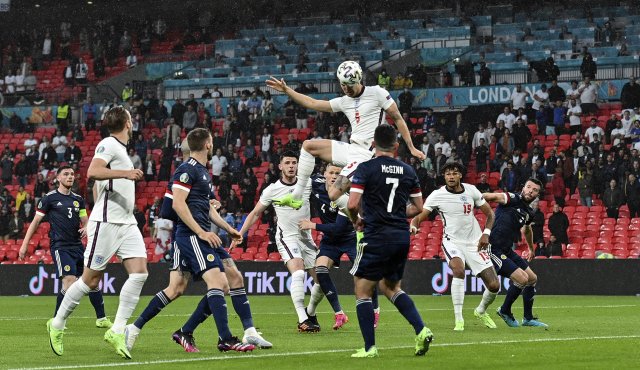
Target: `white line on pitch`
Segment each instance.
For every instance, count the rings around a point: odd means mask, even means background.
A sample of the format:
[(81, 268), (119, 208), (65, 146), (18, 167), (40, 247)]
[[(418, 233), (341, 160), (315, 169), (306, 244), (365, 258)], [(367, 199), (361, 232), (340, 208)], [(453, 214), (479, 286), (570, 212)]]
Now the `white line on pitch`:
[[(238, 360), (260, 358), (266, 358), (320, 354), (352, 352), (354, 349), (338, 349), (336, 350), (306, 351), (302, 352), (273, 353), (243, 356), (226, 356), (206, 357), (179, 359), (145, 361), (131, 362), (122, 362), (106, 364), (94, 364), (25, 368), (16, 368), (8, 370), (47, 370), (70, 369), (128, 366), (138, 366), (162, 364), (167, 364), (184, 363), (206, 361), (215, 361)], [(640, 335), (628, 335), (624, 336), (602, 336), (580, 337), (527, 339), (509, 340), (483, 341), (452, 343), (434, 343), (430, 347), (449, 347), (479, 345), (510, 344), (529, 343), (555, 342), (570, 341), (597, 340), (626, 339), (631, 339), (640, 338)], [(381, 350), (392, 350), (413, 348), (413, 346), (395, 346), (391, 347), (382, 347)]]
[[(614, 308), (637, 307), (640, 305), (589, 305), (585, 306), (581, 305), (571, 306), (535, 306), (536, 310), (549, 309), (568, 309), (591, 308)], [(0, 317), (0, 321), (12, 321), (47, 320), (52, 317), (31, 317), (27, 318), (23, 317), (14, 317), (7, 316), (3, 317)], [(451, 311), (451, 308), (419, 308), (418, 311)], [(160, 314), (156, 317), (188, 317), (192, 314)], [(253, 315), (259, 316), (262, 315), (282, 315), (282, 312), (253, 312)], [(71, 316), (71, 319), (94, 319), (96, 316)], [(320, 314), (333, 314), (333, 312), (327, 311), (316, 311)], [(355, 313), (355, 310), (343, 310), (344, 312), (351, 313)], [(473, 308), (467, 308), (467, 310), (473, 310)]]

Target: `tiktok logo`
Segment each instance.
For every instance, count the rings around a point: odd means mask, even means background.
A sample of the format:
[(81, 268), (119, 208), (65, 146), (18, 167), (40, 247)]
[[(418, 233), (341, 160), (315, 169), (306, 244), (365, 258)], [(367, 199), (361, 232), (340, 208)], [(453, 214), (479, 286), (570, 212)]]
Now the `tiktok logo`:
[[(46, 272), (45, 267), (40, 266), (38, 270), (38, 274), (30, 279), (29, 286), (30, 292), (34, 295), (39, 295), (44, 292), (45, 284), (45, 280), (49, 279), (53, 279), (53, 294), (58, 294), (60, 285), (60, 280), (55, 273), (50, 274)], [(114, 285), (115, 277), (110, 277), (109, 273), (105, 273), (99, 284), (99, 289), (105, 294), (115, 294), (115, 290)]]
[(40, 295), (42, 292), (44, 288), (44, 280), (48, 278), (49, 276), (47, 272), (45, 271), (44, 267), (40, 266), (39, 271), (37, 276), (33, 276), (30, 280), (29, 287), (32, 294), (36, 295)]
[[(449, 288), (449, 276), (453, 276), (453, 273), (446, 262), (442, 262), (442, 272), (434, 274), (431, 280), (433, 290), (437, 293), (442, 294), (446, 293)], [(471, 270), (467, 269), (465, 271), (465, 291), (472, 293), (481, 293), (485, 289), (484, 284), (481, 278), (472, 275)], [(499, 276), (503, 289), (507, 290), (509, 287), (509, 279)], [(469, 279), (466, 279), (468, 275)]]

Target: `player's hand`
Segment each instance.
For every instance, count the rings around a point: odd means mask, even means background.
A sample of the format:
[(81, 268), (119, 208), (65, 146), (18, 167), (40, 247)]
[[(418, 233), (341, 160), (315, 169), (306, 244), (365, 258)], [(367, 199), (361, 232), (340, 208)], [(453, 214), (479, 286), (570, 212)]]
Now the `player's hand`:
[(482, 251), (487, 249), (489, 244), (489, 235), (483, 233), (478, 243), (477, 249), (478, 251)]
[(18, 257), (20, 261), (24, 261), (24, 260), (26, 256), (28, 244), (24, 243), (23, 243), (19, 251)]
[(236, 248), (238, 245), (242, 243), (242, 240), (239, 240), (233, 239), (231, 244), (229, 248), (229, 252)]
[(139, 169), (133, 169), (131, 170), (130, 170), (126, 177), (127, 179), (135, 181), (140, 181), (143, 177), (143, 172)]
[(205, 241), (210, 244), (210, 246), (214, 247), (218, 247), (222, 245), (222, 241), (221, 240), (215, 233), (211, 232), (202, 232), (196, 236), (199, 236), (197, 237)]
[(286, 92), (287, 85), (284, 79), (282, 79), (278, 80), (278, 79), (272, 76), (269, 77), (271, 78), (265, 81), (267, 86), (277, 91), (282, 92)]
[(80, 238), (83, 239), (87, 236), (87, 234), (86, 227), (83, 227), (78, 230), (80, 234)]
[(414, 224), (414, 219), (412, 219), (410, 223), (410, 232), (412, 235), (416, 235), (419, 231), (419, 227)]
[(300, 220), (299, 225), (299, 229), (302, 230), (311, 230), (315, 229), (315, 223), (314, 223), (309, 220)]
[(215, 210), (219, 210), (221, 207), (221, 203), (217, 200), (216, 199), (212, 199), (211, 201), (210, 199), (210, 204)]
[(526, 255), (526, 260), (529, 262), (533, 260), (535, 253), (533, 247), (529, 247), (529, 252), (527, 256)]
[(422, 161), (426, 158), (426, 155), (421, 151), (414, 147), (410, 149), (411, 154), (419, 160)]
[(360, 217), (358, 217), (354, 224), (354, 229), (357, 231), (364, 231), (364, 220)]
[(241, 244), (243, 241), (243, 237), (238, 230), (232, 228), (232, 229), (228, 231), (229, 236), (235, 241), (233, 242), (237, 242), (237, 244)]

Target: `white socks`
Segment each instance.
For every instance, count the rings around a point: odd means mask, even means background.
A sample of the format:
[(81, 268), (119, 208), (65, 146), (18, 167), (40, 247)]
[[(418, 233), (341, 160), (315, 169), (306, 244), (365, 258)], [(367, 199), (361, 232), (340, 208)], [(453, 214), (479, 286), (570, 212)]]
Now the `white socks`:
[(79, 303), (80, 299), (89, 293), (91, 290), (84, 282), (81, 277), (67, 289), (64, 299), (61, 303), (56, 315), (52, 322), (52, 327), (58, 330), (63, 330), (65, 326), (66, 320), (68, 317), (74, 310)]
[(463, 321), (463, 317), (462, 312), (464, 300), (465, 292), (465, 280), (454, 277), (452, 281), (451, 290), (451, 295), (454, 308), (455, 320), (458, 321)]
[(244, 331), (245, 336), (258, 336), (258, 333), (255, 327), (250, 327)]
[(490, 291), (486, 288), (483, 293), (482, 299), (476, 310), (479, 314), (484, 314), (489, 306), (492, 304), (496, 297), (498, 293), (494, 293)]
[(311, 292), (311, 296), (309, 304), (306, 311), (308, 315), (315, 316), (316, 312), (317, 305), (321, 302), (324, 297), (324, 294), (320, 286), (320, 284), (316, 283), (312, 286)]
[(304, 270), (299, 270), (292, 273), (290, 288), (291, 299), (292, 299), (296, 312), (298, 316), (298, 322), (301, 323), (308, 319), (305, 309), (304, 302), (305, 295), (304, 290), (304, 277), (305, 273)]
[(148, 275), (147, 273), (131, 273), (122, 287), (119, 298), (119, 304), (113, 325), (111, 329), (115, 334), (122, 334), (129, 318), (130, 318), (139, 300), (141, 291)]
[(293, 194), (294, 198), (298, 199), (302, 199), (304, 191), (315, 166), (315, 157), (313, 156), (302, 147), (300, 154), (298, 162), (297, 182)]

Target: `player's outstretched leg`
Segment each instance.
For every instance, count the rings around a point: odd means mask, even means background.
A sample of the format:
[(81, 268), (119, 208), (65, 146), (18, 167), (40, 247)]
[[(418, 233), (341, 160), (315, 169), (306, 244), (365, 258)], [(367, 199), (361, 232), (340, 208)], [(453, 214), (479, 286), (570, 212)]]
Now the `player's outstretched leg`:
[(228, 326), (227, 305), (224, 297), (224, 293), (221, 289), (213, 288), (208, 290), (207, 295), (207, 300), (218, 331), (219, 340), (217, 346), (218, 349), (223, 352), (230, 351), (246, 352), (255, 349), (255, 346), (251, 344), (244, 344), (236, 337), (232, 336)]
[(315, 157), (306, 150), (303, 144), (298, 161), (297, 180), (293, 193), (287, 195), (273, 202), (282, 206), (289, 206), (295, 209), (299, 209), (303, 203), (302, 199), (304, 191), (315, 166)]
[(310, 320), (315, 324), (320, 332), (320, 327), (319, 323), (317, 319), (316, 310), (318, 305), (322, 300), (324, 298), (324, 294), (321, 287), (319, 283), (314, 283), (311, 290), (310, 294), (310, 298), (309, 305), (306, 307), (305, 311)]
[(415, 344), (415, 355), (422, 356), (428, 352), (430, 344), (433, 339), (433, 335), (429, 328), (426, 327), (416, 308), (412, 299), (403, 290), (398, 290), (388, 299), (395, 305), (398, 310), (413, 327), (416, 333)]
[(211, 315), (211, 310), (208, 301), (207, 296), (204, 296), (199, 302), (195, 310), (185, 324), (179, 329), (173, 333), (172, 338), (177, 344), (181, 345), (186, 352), (199, 352), (194, 339), (193, 334), (194, 330)]
[(523, 286), (513, 281), (512, 281), (510, 286), (505, 297), (505, 300), (502, 306), (497, 309), (497, 313), (505, 322), (509, 327), (518, 327), (519, 325), (518, 321), (514, 317), (511, 310), (512, 306), (515, 301), (519, 296), (523, 290)]
[(127, 347), (125, 336), (125, 329), (126, 323), (131, 316), (139, 300), (142, 288), (148, 276), (148, 273), (130, 273), (128, 278), (121, 290), (119, 298), (120, 300), (113, 326), (104, 334), (104, 340), (112, 346), (113, 346), (117, 354), (126, 359), (130, 359), (131, 355)]
[(80, 278), (68, 288), (54, 318), (48, 321), (47, 325), (51, 347), (55, 354), (61, 356), (63, 353), (63, 337), (66, 320), (80, 302), (80, 299), (90, 292), (91, 288)]
[(130, 352), (133, 347), (138, 336), (146, 323), (151, 320), (160, 313), (162, 309), (172, 302), (172, 299), (163, 291), (159, 291), (152, 299), (147, 306), (133, 324), (126, 325), (124, 331), (127, 348)]
[(103, 295), (99, 288), (96, 288), (89, 293), (89, 298), (91, 303), (94, 308), (96, 315), (96, 327), (101, 328), (111, 328), (113, 324), (106, 316), (105, 312)]
[(347, 323), (348, 319), (347, 315), (343, 312), (335, 285), (330, 276), (328, 267), (320, 265), (315, 267), (316, 275), (323, 292), (330, 304), (335, 314), (335, 322), (332, 329), (337, 330)]
[(230, 294), (233, 306), (241, 321), (245, 332), (243, 337), (242, 342), (246, 344), (251, 344), (262, 349), (269, 349), (273, 347), (273, 345), (262, 337), (257, 331), (253, 322), (250, 304), (244, 287), (230, 289)]
[(493, 329), (497, 328), (495, 323), (487, 312), (486, 312), (489, 305), (496, 299), (497, 293), (492, 292), (486, 288), (485, 290), (480, 303), (477, 308), (474, 309), (474, 316), (483, 322), (486, 327)]
[(532, 311), (535, 295), (535, 285), (527, 285), (523, 290), (522, 294), (523, 298), (524, 310), (524, 318), (522, 322), (522, 326), (526, 326), (541, 327), (548, 328), (548, 325), (538, 320), (534, 319)]

